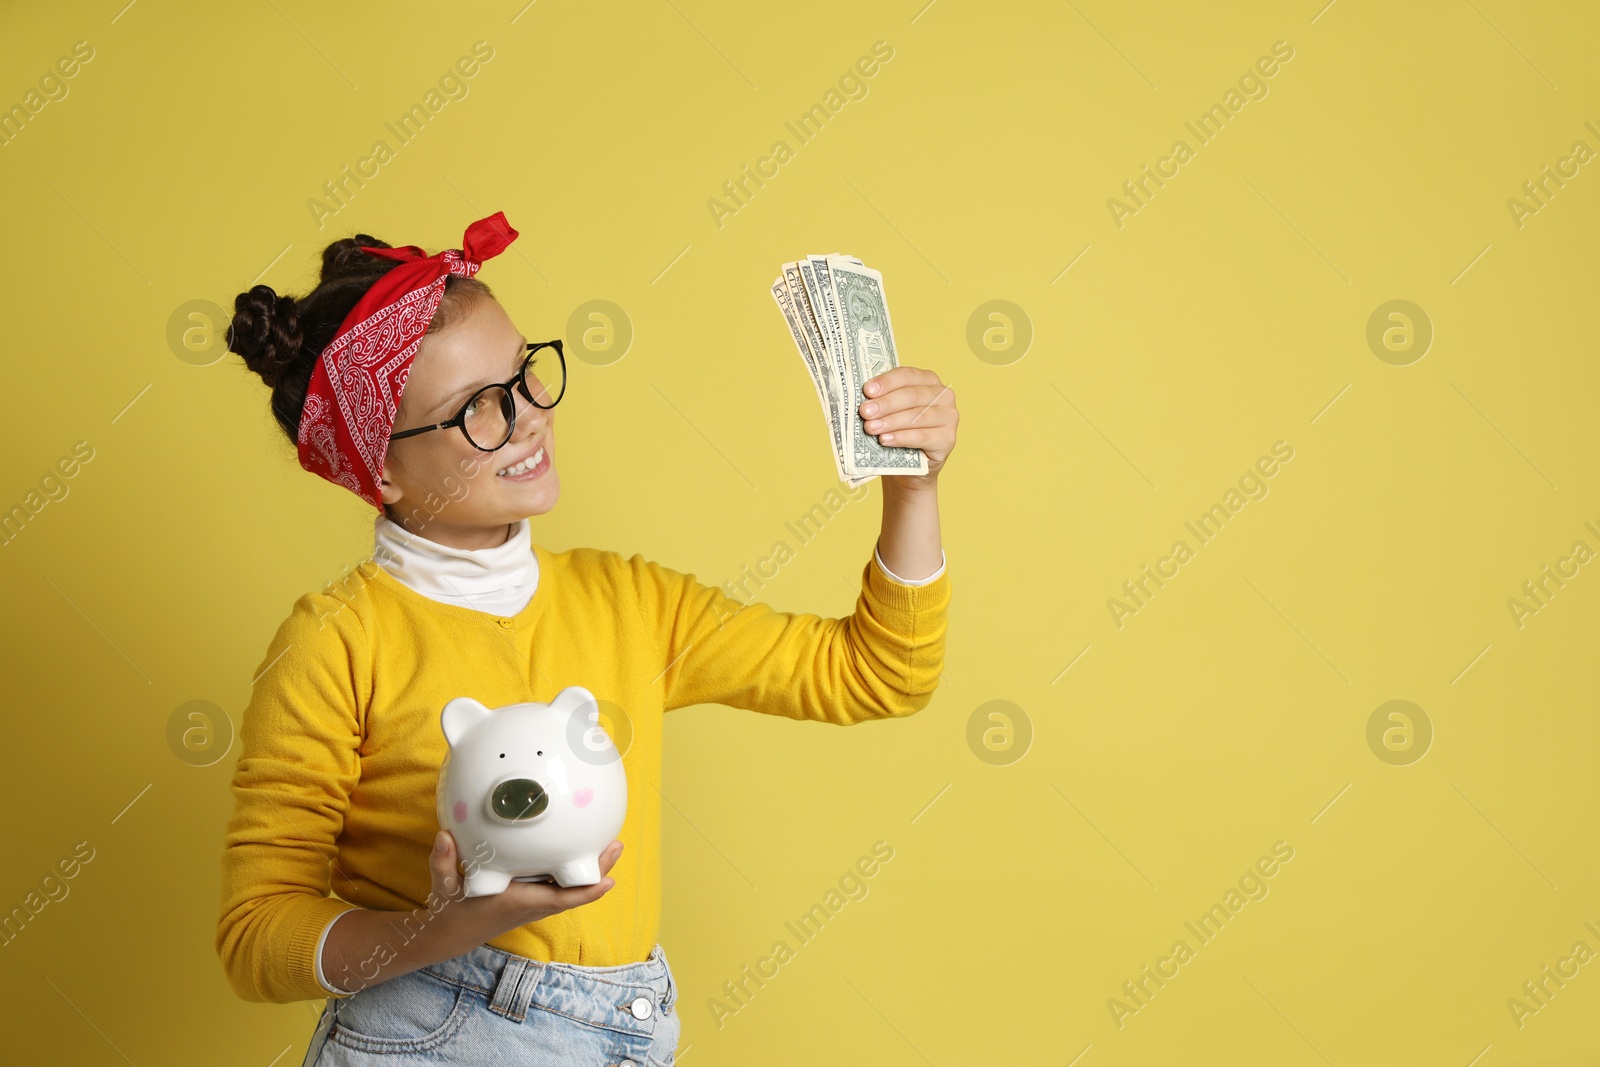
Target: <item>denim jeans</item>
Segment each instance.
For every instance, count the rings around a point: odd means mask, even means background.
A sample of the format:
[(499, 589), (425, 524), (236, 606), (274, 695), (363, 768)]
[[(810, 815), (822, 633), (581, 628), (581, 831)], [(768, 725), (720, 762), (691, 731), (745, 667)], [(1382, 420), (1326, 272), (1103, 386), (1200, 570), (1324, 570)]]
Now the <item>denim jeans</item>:
[(302, 1067), (361, 1067), (454, 1064), (541, 1067), (666, 1067), (673, 1064), (681, 1026), (675, 1007), (677, 987), (661, 945), (657, 944), (645, 962), (603, 967), (541, 962), (482, 945), (464, 954), (373, 985), (344, 998), (327, 1000)]

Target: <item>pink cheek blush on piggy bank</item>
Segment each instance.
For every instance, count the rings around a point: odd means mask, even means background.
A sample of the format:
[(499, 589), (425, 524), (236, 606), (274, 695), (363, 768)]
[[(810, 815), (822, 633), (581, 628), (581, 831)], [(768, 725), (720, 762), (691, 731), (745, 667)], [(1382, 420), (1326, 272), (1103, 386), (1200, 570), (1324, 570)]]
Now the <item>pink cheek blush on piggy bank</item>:
[(553, 881), (564, 887), (592, 885), (600, 881), (599, 855), (622, 828), (627, 807), (627, 780), (620, 753), (601, 725), (597, 699), (585, 688), (569, 685), (550, 704), (520, 703), (492, 709), (469, 697), (452, 698), (441, 711), (441, 726), (449, 747), (437, 782), (437, 812), (441, 827), (452, 832), (466, 871), (464, 887), (466, 897), (497, 895), (513, 881)]

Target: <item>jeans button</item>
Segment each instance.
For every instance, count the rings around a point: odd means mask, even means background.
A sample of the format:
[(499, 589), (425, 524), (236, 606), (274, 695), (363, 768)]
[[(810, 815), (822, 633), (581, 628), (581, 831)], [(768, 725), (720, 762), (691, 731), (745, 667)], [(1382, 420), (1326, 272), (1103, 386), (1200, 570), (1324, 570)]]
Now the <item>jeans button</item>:
[(649, 998), (641, 996), (631, 1002), (629, 1009), (635, 1018), (639, 1020), (649, 1019), (653, 1011), (653, 1004)]

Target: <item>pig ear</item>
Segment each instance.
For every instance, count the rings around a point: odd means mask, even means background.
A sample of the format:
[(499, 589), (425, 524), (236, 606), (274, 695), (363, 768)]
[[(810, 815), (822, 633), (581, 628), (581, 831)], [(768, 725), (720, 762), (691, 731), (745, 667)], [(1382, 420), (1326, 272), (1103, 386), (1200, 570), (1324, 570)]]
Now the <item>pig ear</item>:
[(490, 709), (471, 697), (463, 696), (452, 699), (444, 707), (441, 714), (441, 726), (448, 743), (454, 748), (475, 727), (490, 715)]
[(554, 709), (565, 712), (590, 706), (597, 706), (597, 701), (593, 694), (585, 688), (580, 686), (568, 686), (562, 690), (552, 702), (550, 706)]

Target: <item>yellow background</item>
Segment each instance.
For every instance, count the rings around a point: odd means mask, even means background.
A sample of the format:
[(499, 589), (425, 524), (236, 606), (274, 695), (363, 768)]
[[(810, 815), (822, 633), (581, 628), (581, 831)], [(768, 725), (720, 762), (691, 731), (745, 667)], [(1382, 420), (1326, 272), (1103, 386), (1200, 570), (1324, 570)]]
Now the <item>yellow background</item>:
[[(302, 295), (328, 242), (362, 230), (393, 243), (455, 248), (466, 222), (502, 209), (523, 237), (483, 273), (529, 339), (558, 336), (585, 301), (612, 300), (634, 325), (631, 350), (608, 366), (576, 360), (559, 421), (562, 503), (533, 527), (540, 544), (634, 550), (718, 584), (761, 558), (835, 483), (818, 404), (767, 289), (784, 259), (842, 250), (884, 273), (902, 359), (954, 385), (963, 423), (940, 493), (953, 593), (945, 687), (914, 719), (841, 731), (716, 707), (682, 711), (667, 724), (664, 941), (681, 985), (686, 1064), (1578, 1064), (1600, 1053), (1600, 962), (1591, 962), (1519, 1029), (1505, 1002), (1582, 940), (1600, 952), (1595, 772), (1600, 564), (1590, 563), (1519, 629), (1506, 602), (1580, 540), (1600, 550), (1594, 319), (1600, 163), (1591, 162), (1519, 229), (1505, 202), (1600, 124), (1596, 11), (1583, 3), (1077, 4), (639, 4), (179, 5), (7, 5), (0, 103), (18, 102), (78, 39), (96, 55), (0, 154), (9, 331), (1, 508), (18, 504), (80, 439), (95, 456), (1, 553), (8, 694), (7, 842), (0, 910), (10, 910), (81, 840), (96, 856), (0, 955), (6, 1040), (24, 1063), (297, 1064), (320, 1004), (260, 1005), (233, 998), (212, 949), (230, 754), (196, 768), (168, 748), (168, 720), (185, 701), (208, 700), (236, 718), (268, 639), (293, 602), (369, 554), (371, 515), (352, 495), (302, 472), (240, 361), (168, 343), (173, 317), (195, 300), (224, 306), (256, 280)], [(784, 609), (844, 615), (878, 527), (877, 486), (788, 562), (760, 595)], [(1119, 1029), (1107, 1005), (1280, 839), (1295, 849), (1269, 888)], [(1105, 604), (1281, 439), (1295, 457), (1120, 630)], [(1137, 215), (1116, 227), (1106, 204), (1281, 39), (1295, 56)], [(706, 1005), (880, 839), (895, 859), (720, 1029)], [(1415, 701), (1435, 731), (1421, 761), (1391, 766), (1367, 747), (1367, 719), (1388, 699)], [(1424, 358), (1396, 367), (1367, 347), (1368, 316), (1394, 298), (1419, 304), (1435, 330)], [(994, 298), (1022, 307), (1035, 334), (1022, 359), (986, 363), (966, 343), (968, 317)], [(968, 718), (992, 699), (1017, 704), (1034, 735), (1023, 759), (994, 766), (968, 748)], [(895, 53), (809, 145), (784, 131), (879, 39)], [(408, 145), (384, 130), (481, 39), (495, 55)], [(782, 137), (795, 157), (719, 229), (705, 202)], [(306, 203), (382, 137), (396, 155), (320, 229)]]

